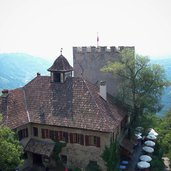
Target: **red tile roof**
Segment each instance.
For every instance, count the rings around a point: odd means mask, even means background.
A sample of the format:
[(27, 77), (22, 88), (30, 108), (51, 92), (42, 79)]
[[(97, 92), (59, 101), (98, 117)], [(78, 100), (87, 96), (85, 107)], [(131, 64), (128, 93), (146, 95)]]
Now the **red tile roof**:
[(6, 97), (7, 99), (7, 106), (6, 111), (2, 111), (3, 115), (4, 113), (5, 123), (11, 128), (15, 128), (28, 123), (29, 122), (25, 105), (24, 94), (24, 92), (22, 88), (19, 88), (21, 89), (10, 90), (8, 96)]
[(102, 99), (99, 95), (99, 88), (87, 81), (81, 78), (77, 78), (71, 77), (66, 79), (65, 83), (50, 83), (50, 76), (38, 76), (21, 89), (17, 89), (9, 92), (8, 101), (8, 109), (7, 113), (8, 117), (7, 122), (10, 127), (15, 128), (26, 123), (31, 122), (35, 123), (67, 127), (100, 131), (105, 132), (112, 132), (120, 123), (123, 118), (123, 110), (115, 105), (111, 103), (109, 99), (106, 101)]

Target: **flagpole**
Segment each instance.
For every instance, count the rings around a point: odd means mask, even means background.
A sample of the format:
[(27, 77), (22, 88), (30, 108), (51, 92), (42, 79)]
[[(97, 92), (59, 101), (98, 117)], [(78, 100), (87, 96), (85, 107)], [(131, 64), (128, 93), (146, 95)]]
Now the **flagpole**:
[(99, 47), (99, 40), (98, 31), (97, 34), (97, 47)]

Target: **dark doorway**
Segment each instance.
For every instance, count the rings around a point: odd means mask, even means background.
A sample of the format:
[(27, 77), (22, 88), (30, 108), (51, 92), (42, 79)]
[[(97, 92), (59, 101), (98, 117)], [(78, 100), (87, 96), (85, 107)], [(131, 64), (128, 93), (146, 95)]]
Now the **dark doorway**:
[(65, 155), (61, 155), (61, 159), (64, 164), (67, 164), (67, 156)]
[(33, 152), (33, 164), (36, 165), (42, 165), (42, 156), (38, 154), (34, 154)]

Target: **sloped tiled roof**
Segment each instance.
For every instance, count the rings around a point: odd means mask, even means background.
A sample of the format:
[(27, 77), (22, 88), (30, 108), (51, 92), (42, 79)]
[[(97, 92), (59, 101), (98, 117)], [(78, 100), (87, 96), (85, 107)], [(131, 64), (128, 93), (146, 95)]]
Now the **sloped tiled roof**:
[(53, 150), (55, 146), (55, 143), (51, 142), (44, 141), (38, 140), (31, 138), (29, 142), (27, 144), (25, 148), (25, 152), (26, 151), (37, 154), (44, 155), (49, 157), (52, 153)]
[(60, 55), (54, 62), (52, 66), (47, 70), (50, 71), (55, 72), (53, 71), (58, 72), (62, 72), (71, 71), (74, 69), (72, 67), (67, 60), (63, 55)]
[(105, 132), (112, 132), (120, 123), (123, 118), (123, 110), (115, 105), (110, 103), (109, 100), (105, 101), (99, 95), (99, 88), (87, 81), (82, 78), (77, 78), (71, 77), (67, 78), (64, 83), (50, 83), (50, 76), (38, 76), (21, 89), (17, 89), (9, 92), (8, 101), (8, 125), (13, 128), (17, 127), (28, 122), (66, 127), (84, 129), (100, 131)]
[(11, 128), (16, 128), (20, 126), (28, 123), (29, 122), (25, 105), (24, 92), (22, 88), (18, 88), (20, 89), (10, 90), (8, 95), (7, 98), (7, 111), (5, 112), (2, 111), (3, 115), (4, 113), (5, 123)]

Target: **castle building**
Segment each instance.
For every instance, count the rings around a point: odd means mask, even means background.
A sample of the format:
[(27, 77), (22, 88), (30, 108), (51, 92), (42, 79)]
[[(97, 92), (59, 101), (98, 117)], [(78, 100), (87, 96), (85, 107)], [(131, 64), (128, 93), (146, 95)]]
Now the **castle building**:
[(121, 78), (115, 77), (110, 73), (105, 73), (100, 70), (110, 61), (111, 62), (117, 61), (121, 58), (120, 53), (123, 49), (129, 49), (133, 51), (134, 53), (135, 49), (134, 47), (122, 46), (118, 47), (110, 46), (112, 47), (100, 46), (96, 47), (92, 46), (90, 47), (73, 47), (73, 54), (74, 72), (74, 76), (78, 76), (83, 75), (83, 77), (91, 82), (91, 83), (99, 85), (99, 84), (101, 80), (105, 80), (107, 84), (107, 92), (113, 96), (116, 96), (118, 91), (119, 86), (121, 82)]
[(27, 155), (26, 163), (25, 167), (38, 164), (44, 164), (48, 159), (48, 167), (54, 165), (53, 155), (54, 151), (55, 141), (62, 142), (66, 142), (66, 146), (62, 150), (60, 154), (61, 160), (69, 167), (76, 167), (84, 168), (92, 161), (97, 163), (103, 171), (107, 170), (105, 164), (101, 156), (106, 146), (110, 144), (111, 140), (115, 141), (122, 131), (126, 116), (124, 109), (114, 104), (113, 104), (111, 96), (107, 94), (105, 82), (101, 82), (100, 87), (85, 79), (84, 74), (82, 75), (77, 72), (77, 77), (72, 77), (73, 69), (68, 62), (65, 57), (61, 54), (54, 62), (52, 66), (47, 70), (50, 72), (50, 76), (42, 76), (38, 73), (35, 78), (23, 87), (12, 90), (4, 90), (0, 99), (0, 111), (3, 115), (5, 124), (17, 132), (21, 143), (22, 144)]

